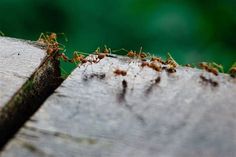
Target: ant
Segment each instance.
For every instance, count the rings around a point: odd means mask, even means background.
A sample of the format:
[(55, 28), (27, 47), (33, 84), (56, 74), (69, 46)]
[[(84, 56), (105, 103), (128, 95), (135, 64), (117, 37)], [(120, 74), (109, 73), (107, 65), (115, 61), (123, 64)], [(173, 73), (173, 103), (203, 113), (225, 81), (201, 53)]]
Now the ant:
[(135, 57), (143, 60), (144, 59), (149, 56), (149, 54), (142, 51), (142, 47), (141, 47), (139, 52), (137, 53), (136, 51), (130, 50), (131, 51), (124, 50), (127, 51), (127, 56), (131, 58), (135, 58)]
[(58, 53), (58, 57), (62, 59), (62, 60), (66, 62), (69, 61), (68, 57), (63, 53), (59, 54)]
[(235, 77), (236, 73), (236, 61), (232, 66), (229, 71), (229, 74), (233, 77)]
[(138, 55), (137, 54), (137, 53), (132, 50), (130, 50), (129, 52), (128, 50), (127, 56), (133, 58)]
[(199, 65), (199, 67), (203, 69), (203, 70), (207, 70), (206, 71), (211, 73), (217, 76), (218, 74), (218, 70), (214, 65), (216, 64), (205, 63), (207, 62), (201, 62)]
[(57, 42), (57, 34), (52, 32), (53, 33), (41, 33), (38, 39), (38, 43), (43, 44), (47, 46), (47, 54), (52, 57), (53, 57), (55, 54), (57, 58), (58, 57), (62, 57), (61, 58), (66, 61), (68, 60), (67, 56), (63, 53), (63, 54), (57, 54), (62, 50), (64, 53), (65, 51), (65, 46)]
[(175, 68), (179, 65), (178, 64), (173, 58), (170, 53), (167, 53), (167, 59), (165, 63), (166, 64), (170, 65), (174, 68)]
[(79, 52), (75, 51), (73, 55), (73, 58), (69, 61), (72, 63), (79, 62), (83, 63), (87, 63), (87, 60), (84, 55), (80, 54), (77, 53)]
[(150, 61), (158, 62), (164, 64), (165, 62), (159, 57), (157, 57), (153, 56)]
[(56, 42), (57, 42), (57, 34), (52, 32), (53, 33), (41, 33), (38, 39), (38, 42), (44, 44), (48, 44), (46, 45), (52, 44)]
[[(47, 44), (51, 44), (55, 42), (57, 42), (58, 34), (57, 34), (53, 32), (47, 32), (45, 33), (41, 33), (38, 39), (38, 42)], [(65, 35), (64, 33), (58, 33), (64, 36), (66, 43), (68, 40)]]
[(142, 61), (141, 65), (139, 66), (143, 67), (141, 68), (148, 67), (152, 69), (157, 72), (161, 72), (162, 71), (162, 67), (159, 65), (154, 61), (153, 61), (150, 63), (146, 61)]
[(116, 75), (126, 76), (127, 75), (127, 71), (119, 69), (116, 69), (116, 70), (112, 72)]
[(49, 45), (48, 46), (47, 50), (47, 54), (51, 55), (60, 51), (60, 50), (64, 50), (64, 48), (59, 47), (59, 43), (57, 42), (55, 42)]
[(171, 65), (169, 65), (166, 69), (167, 72), (170, 73), (175, 73), (176, 71), (175, 67)]
[(109, 47), (108, 49), (106, 45), (105, 44), (103, 52), (101, 52), (99, 46), (95, 51), (95, 55), (97, 55), (96, 60), (97, 61), (93, 61), (97, 63), (102, 59), (106, 57), (111, 53), (111, 49)]
[(146, 61), (142, 61), (141, 65), (142, 69), (144, 67), (149, 67), (150, 65), (150, 63)]
[(157, 72), (161, 72), (162, 71), (162, 67), (154, 62), (151, 62), (149, 65), (150, 68)]
[(186, 67), (193, 68), (194, 66), (190, 64), (185, 64), (184, 66)]

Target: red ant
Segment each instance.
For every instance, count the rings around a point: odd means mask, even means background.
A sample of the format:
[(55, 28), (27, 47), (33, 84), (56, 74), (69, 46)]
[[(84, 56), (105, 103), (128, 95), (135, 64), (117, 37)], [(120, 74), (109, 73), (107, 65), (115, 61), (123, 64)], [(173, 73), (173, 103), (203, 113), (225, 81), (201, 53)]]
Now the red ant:
[(141, 65), (142, 69), (144, 67), (149, 67), (150, 65), (150, 63), (146, 61), (142, 61)]
[(127, 71), (119, 69), (115, 69), (117, 70), (113, 71), (115, 75), (127, 76), (125, 75), (127, 75)]
[(152, 57), (151, 60), (152, 61), (158, 62), (164, 64), (165, 62), (159, 57)]
[(39, 36), (38, 42), (41, 44), (45, 44), (47, 47), (47, 54), (52, 57), (61, 57), (63, 60), (68, 61), (68, 57), (63, 53), (62, 54), (58, 54), (60, 50), (64, 50), (65, 52), (64, 46), (58, 43), (57, 40), (57, 34), (55, 33), (41, 33), (40, 38)]
[(94, 63), (98, 63), (99, 61), (107, 56), (108, 56), (109, 53), (111, 53), (111, 49), (109, 47), (108, 49), (106, 45), (104, 46), (105, 48), (103, 52), (100, 52), (100, 48), (98, 47), (95, 51), (95, 55), (97, 55), (96, 60), (95, 59)]
[(157, 72), (161, 72), (162, 71), (162, 67), (154, 62), (151, 62), (149, 65), (149, 67), (156, 71)]
[(76, 50), (73, 55), (73, 57), (70, 61), (71, 63), (80, 62), (83, 64), (89, 62), (91, 63), (93, 61), (89, 61), (88, 58), (87, 60), (83, 54), (78, 54), (78, 53)]
[(62, 59), (63, 61), (67, 62), (69, 60), (67, 56), (63, 53), (59, 54), (58, 53), (58, 57)]
[(200, 67), (208, 72), (212, 73), (217, 76), (218, 74), (218, 69), (212, 66), (212, 65), (205, 62), (203, 62), (199, 64), (199, 68)]
[(131, 58), (135, 58), (136, 57), (142, 59), (146, 58), (148, 55), (147, 53), (143, 52), (142, 53), (142, 48), (141, 46), (139, 53), (137, 53), (137, 52), (132, 50), (128, 51), (127, 56)]
[(235, 77), (236, 73), (236, 61), (232, 66), (229, 71), (229, 74), (233, 77)]

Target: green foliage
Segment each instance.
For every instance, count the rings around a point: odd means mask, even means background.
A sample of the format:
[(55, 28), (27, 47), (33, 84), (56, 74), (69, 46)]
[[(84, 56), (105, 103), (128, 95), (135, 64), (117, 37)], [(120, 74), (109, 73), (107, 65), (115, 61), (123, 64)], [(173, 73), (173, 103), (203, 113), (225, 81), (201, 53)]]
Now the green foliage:
[[(87, 52), (91, 52), (98, 46), (107, 44), (115, 49), (123, 47), (127, 49), (137, 49), (142, 46), (145, 50), (164, 58), (166, 52), (172, 52), (179, 64), (196, 63), (203, 61), (214, 62), (224, 65), (225, 69), (229, 69), (231, 64), (236, 60), (236, 42), (235, 38), (236, 30), (236, 11), (235, 13), (236, 3), (230, 0), (218, 1), (208, 0), (210, 1), (194, 1), (184, 0), (180, 1), (140, 0), (102, 1), (98, 0), (87, 1), (79, 0), (70, 2), (63, 0), (52, 1), (42, 0), (28, 1), (30, 0), (0, 0), (0, 17), (1, 21), (0, 28), (3, 32), (9, 36), (34, 40), (36, 40), (40, 32), (64, 32), (67, 36), (70, 42), (66, 43), (68, 56), (73, 55), (73, 51), (77, 49)], [(73, 67), (66, 64), (64, 69), (69, 72)]]

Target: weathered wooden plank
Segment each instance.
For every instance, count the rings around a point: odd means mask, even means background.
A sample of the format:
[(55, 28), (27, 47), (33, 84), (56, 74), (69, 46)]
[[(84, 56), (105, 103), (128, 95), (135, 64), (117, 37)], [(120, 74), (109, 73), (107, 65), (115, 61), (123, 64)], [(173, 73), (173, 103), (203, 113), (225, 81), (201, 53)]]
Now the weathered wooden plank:
[(30, 45), (29, 42), (24, 41), (10, 38), (0, 37), (0, 92), (0, 107), (2, 107), (10, 100), (13, 95), (33, 73), (38, 67), (41, 63), (41, 62), (46, 55), (45, 50), (39, 48), (33, 45)]
[(34, 43), (33, 42), (10, 38), (0, 37), (0, 148), (29, 117), (29, 116), (33, 114), (50, 93), (60, 84), (59, 78), (60, 76), (59, 65), (58, 61), (52, 60), (49, 62), (47, 58), (46, 50), (41, 48)]
[[(67, 79), (44, 104), (42, 108), (25, 125), (16, 136), (6, 147), (2, 154), (3, 157), (19, 156), (19, 157), (42, 156), (51, 156), (64, 157), (81, 156), (124, 157), (128, 156), (143, 157), (149, 156), (172, 157), (186, 157), (190, 156), (197, 157), (201, 156), (206, 157), (212, 156), (217, 157), (227, 156), (228, 157), (236, 157), (236, 123), (235, 119), (236, 111), (236, 81), (232, 78), (226, 75), (213, 76), (196, 69), (183, 67), (178, 67), (176, 73), (170, 74), (164, 71), (159, 74), (149, 68), (140, 68), (140, 63), (126, 58), (111, 58), (107, 57), (96, 64), (82, 66), (74, 71)], [(127, 76), (115, 76), (113, 72), (116, 68), (127, 69)], [(217, 82), (218, 86), (204, 82), (199, 76), (202, 74)]]

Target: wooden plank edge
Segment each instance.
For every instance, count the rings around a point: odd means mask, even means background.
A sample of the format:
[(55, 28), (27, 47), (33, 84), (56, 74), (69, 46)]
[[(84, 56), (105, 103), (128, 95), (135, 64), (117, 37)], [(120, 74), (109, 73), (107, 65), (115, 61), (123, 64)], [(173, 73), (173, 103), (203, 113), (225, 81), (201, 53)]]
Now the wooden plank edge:
[[(60, 61), (54, 59), (50, 59), (53, 57), (46, 56), (40, 65), (30, 77), (16, 93), (12, 97), (3, 108), (0, 109), (0, 150), (3, 149), (4, 145), (9, 141), (20, 128), (37, 110), (41, 106), (48, 96), (50, 96), (58, 86), (62, 83), (63, 79), (61, 78), (60, 65)], [(32, 42), (30, 43), (38, 46)]]

